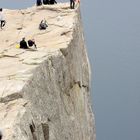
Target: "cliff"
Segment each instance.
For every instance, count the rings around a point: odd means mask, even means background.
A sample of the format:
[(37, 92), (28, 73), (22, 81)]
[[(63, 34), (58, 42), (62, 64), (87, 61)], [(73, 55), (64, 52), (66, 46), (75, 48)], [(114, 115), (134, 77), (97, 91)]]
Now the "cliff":
[[(84, 40), (81, 22), (80, 11), (78, 4), (75, 10), (69, 9), (69, 4), (65, 3), (66, 4), (60, 4), (49, 6), (34, 7), (23, 10), (6, 10), (4, 11), (7, 23), (4, 29), (0, 31), (1, 36), (0, 39), (0, 128), (3, 134), (3, 140), (95, 140), (95, 127), (93, 114), (91, 108), (89, 91), (90, 79), (90, 71), (87, 54), (84, 45)], [(22, 37), (26, 37), (27, 40), (32, 36), (35, 40), (38, 48), (36, 51), (30, 50), (18, 49), (15, 47), (17, 43)], [(39, 23), (44, 17), (47, 21), (49, 26), (46, 30), (39, 31), (38, 27)]]

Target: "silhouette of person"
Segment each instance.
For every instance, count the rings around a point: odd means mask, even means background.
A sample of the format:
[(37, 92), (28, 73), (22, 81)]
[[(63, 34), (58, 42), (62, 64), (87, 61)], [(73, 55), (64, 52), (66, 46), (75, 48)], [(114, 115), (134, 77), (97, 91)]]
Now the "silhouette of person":
[(25, 38), (22, 38), (21, 42), (20, 40), (20, 48), (24, 49), (28, 49), (27, 42), (26, 44)]
[(43, 4), (46, 5), (50, 3), (49, 0), (43, 0)]
[(58, 3), (54, 0), (50, 0), (50, 4), (56, 4)]
[(38, 6), (42, 5), (42, 1), (41, 0), (37, 0), (36, 3), (37, 7)]
[(1, 7), (0, 10), (0, 24), (1, 30), (3, 26), (4, 28), (6, 21), (4, 19), (3, 12), (2, 14), (3, 9)]
[(70, 0), (70, 8), (73, 9), (75, 8), (75, 0)]
[(35, 42), (35, 40), (34, 39), (30, 39), (29, 41), (28, 39), (28, 45), (29, 47), (33, 47), (33, 46), (37, 49)]

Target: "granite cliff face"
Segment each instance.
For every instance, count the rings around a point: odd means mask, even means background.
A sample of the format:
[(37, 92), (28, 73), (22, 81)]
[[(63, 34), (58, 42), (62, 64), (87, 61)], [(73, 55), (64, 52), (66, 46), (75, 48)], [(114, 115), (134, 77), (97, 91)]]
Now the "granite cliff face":
[[(89, 98), (90, 98), (89, 92), (90, 78), (90, 70), (86, 51), (84, 46), (84, 42), (79, 6), (74, 10), (69, 10), (69, 4), (56, 4), (58, 5), (48, 6), (34, 7), (23, 10), (4, 10), (7, 22), (6, 27), (0, 31), (0, 110), (0, 129), (2, 129), (3, 135), (3, 140), (95, 140), (95, 130), (94, 119)], [(16, 49), (16, 44), (22, 37), (26, 37), (26, 39), (33, 37), (36, 41), (37, 47), (38, 47), (37, 51), (30, 50)], [(41, 31), (38, 29), (38, 25), (43, 18), (46, 18), (49, 26), (46, 31)]]

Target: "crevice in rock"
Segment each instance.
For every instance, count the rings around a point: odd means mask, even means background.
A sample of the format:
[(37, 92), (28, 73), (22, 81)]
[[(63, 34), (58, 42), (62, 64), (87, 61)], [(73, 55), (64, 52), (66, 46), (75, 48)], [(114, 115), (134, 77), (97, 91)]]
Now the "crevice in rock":
[(64, 57), (66, 57), (68, 54), (68, 52), (66, 48), (60, 48), (60, 50)]
[(22, 27), (18, 27), (17, 30), (22, 30), (23, 28)]
[(62, 32), (61, 35), (62, 36), (66, 35), (64, 36), (66, 36), (67, 34), (68, 36), (71, 31), (64, 31), (66, 32)]
[(81, 82), (82, 81), (77, 81), (73, 84), (75, 85), (76, 84), (81, 88), (82, 87)]
[(82, 87), (87, 89), (88, 92), (89, 90), (89, 86), (85, 85), (82, 85)]
[(45, 123), (40, 124), (42, 125), (42, 128), (44, 136), (44, 140), (49, 140), (49, 125)]
[(35, 126), (33, 120), (31, 125), (30, 123), (30, 130), (32, 134), (33, 140), (37, 140), (37, 137), (35, 133)]
[(33, 62), (31, 63), (23, 62), (23, 64), (30, 65), (38, 65), (42, 62)]
[(48, 120), (49, 123), (51, 121), (49, 117)]
[(15, 55), (15, 56), (10, 55), (12, 56), (8, 55), (5, 55), (4, 53), (3, 57), (15, 58), (19, 58)]
[(20, 93), (14, 93), (12, 94), (7, 96), (3, 98), (2, 96), (0, 99), (0, 103), (6, 103), (20, 98), (24, 98), (23, 97)]
[(49, 61), (51, 66), (52, 66), (53, 69), (55, 69), (53, 62), (52, 58), (53, 60), (53, 57), (49, 57), (51, 58), (48, 58), (48, 62)]
[(62, 96), (63, 93), (60, 93), (60, 97), (63, 104), (64, 109), (67, 115), (69, 116), (70, 114), (68, 111), (63, 98), (63, 94)]

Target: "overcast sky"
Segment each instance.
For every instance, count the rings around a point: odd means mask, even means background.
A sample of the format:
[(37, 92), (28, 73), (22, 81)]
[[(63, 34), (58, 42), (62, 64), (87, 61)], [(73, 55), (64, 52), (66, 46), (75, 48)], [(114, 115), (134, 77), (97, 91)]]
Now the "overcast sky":
[[(92, 90), (94, 110), (96, 122), (96, 128), (97, 140), (140, 140), (140, 78), (140, 24), (140, 0), (81, 0), (81, 5), (82, 17), (84, 25), (84, 29), (87, 47), (93, 73), (92, 78)], [(34, 4), (34, 0), (0, 0), (0, 6), (10, 8), (22, 8), (29, 7)]]

